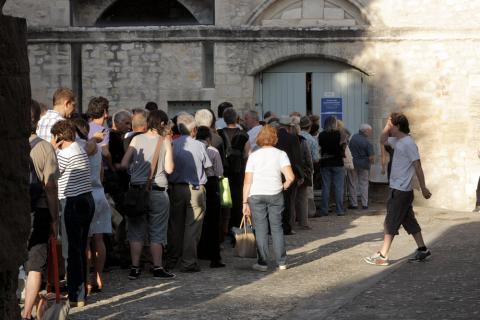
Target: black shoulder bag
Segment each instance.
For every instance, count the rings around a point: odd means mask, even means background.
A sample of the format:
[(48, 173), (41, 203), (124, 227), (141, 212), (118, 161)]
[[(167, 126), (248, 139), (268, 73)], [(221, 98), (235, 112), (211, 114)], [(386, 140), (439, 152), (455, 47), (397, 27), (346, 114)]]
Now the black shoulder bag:
[(155, 149), (151, 165), (151, 169), (149, 177), (146, 184), (144, 188), (137, 188), (130, 186), (125, 196), (124, 205), (125, 209), (125, 213), (127, 217), (132, 218), (139, 217), (148, 213), (149, 209), (150, 198), (150, 194), (153, 178), (155, 175), (157, 168), (160, 153), (161, 145), (164, 139), (160, 136)]

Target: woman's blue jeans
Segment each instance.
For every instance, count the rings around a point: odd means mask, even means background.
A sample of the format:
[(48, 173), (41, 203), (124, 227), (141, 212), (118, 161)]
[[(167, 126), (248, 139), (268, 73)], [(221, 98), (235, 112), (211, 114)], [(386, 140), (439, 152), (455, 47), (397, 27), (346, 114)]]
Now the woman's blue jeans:
[(336, 214), (343, 214), (345, 210), (343, 206), (344, 191), (345, 171), (345, 167), (321, 167), (322, 187), (322, 199), (321, 214), (328, 215), (329, 200), (331, 184), (333, 183), (334, 187), (336, 208)]
[(269, 253), (268, 238), (268, 226), (270, 221), (270, 226), (274, 252), (277, 265), (286, 265), (286, 253), (282, 223), (282, 213), (284, 209), (284, 200), (283, 193), (281, 192), (275, 195), (251, 195), (248, 200), (253, 218), (253, 222), (255, 229), (255, 235), (259, 257), (258, 258), (258, 263), (266, 266)]

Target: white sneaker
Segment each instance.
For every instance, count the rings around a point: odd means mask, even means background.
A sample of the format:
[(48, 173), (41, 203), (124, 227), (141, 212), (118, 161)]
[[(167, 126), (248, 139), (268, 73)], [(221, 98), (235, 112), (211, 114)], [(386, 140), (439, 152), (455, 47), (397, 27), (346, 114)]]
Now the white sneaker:
[(278, 266), (278, 270), (281, 270), (279, 271), (283, 270), (287, 270), (287, 268), (288, 268), (286, 264), (283, 264)]
[(383, 257), (380, 252), (378, 252), (373, 255), (369, 257), (365, 257), (364, 260), (366, 263), (379, 266), (387, 266), (389, 265), (389, 261), (387, 257)]
[(257, 263), (252, 266), (252, 268), (253, 270), (265, 272), (268, 271), (268, 266), (266, 265), (262, 265)]

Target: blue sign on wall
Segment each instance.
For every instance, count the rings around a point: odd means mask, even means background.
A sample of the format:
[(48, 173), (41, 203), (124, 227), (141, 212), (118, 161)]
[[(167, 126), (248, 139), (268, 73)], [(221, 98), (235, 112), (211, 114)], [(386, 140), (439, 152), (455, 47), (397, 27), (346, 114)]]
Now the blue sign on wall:
[(322, 128), (324, 127), (324, 123), (325, 119), (329, 116), (335, 116), (337, 119), (341, 120), (343, 119), (343, 115), (342, 98), (322, 98), (321, 101), (321, 124)]

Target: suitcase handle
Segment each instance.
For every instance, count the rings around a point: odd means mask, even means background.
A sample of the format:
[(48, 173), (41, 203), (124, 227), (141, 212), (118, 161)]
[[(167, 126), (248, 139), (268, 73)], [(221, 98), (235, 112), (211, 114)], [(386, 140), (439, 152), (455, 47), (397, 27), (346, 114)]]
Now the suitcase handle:
[(52, 234), (49, 241), (50, 248), (48, 258), (48, 279), (47, 292), (51, 292), (55, 289), (55, 300), (57, 304), (60, 302), (59, 274), (58, 265), (57, 240)]

